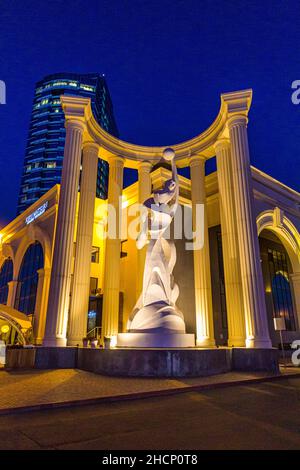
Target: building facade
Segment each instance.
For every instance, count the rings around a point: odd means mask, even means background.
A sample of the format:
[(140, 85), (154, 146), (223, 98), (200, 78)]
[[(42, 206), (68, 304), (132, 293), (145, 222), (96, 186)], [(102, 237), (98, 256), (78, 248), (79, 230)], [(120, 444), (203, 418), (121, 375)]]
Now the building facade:
[[(137, 202), (142, 202), (170, 177), (169, 170), (159, 165), (163, 149), (131, 145), (114, 138), (100, 128), (92, 114), (89, 100), (64, 96), (61, 101), (66, 117), (67, 136), (61, 185), (55, 186), (1, 231), (0, 280), (0, 318), (5, 305), (32, 317), (34, 343), (55, 346), (80, 345), (87, 332), (99, 328), (102, 337), (115, 337), (118, 332), (126, 331), (127, 321), (140, 291), (144, 262), (144, 254), (137, 250), (135, 240), (123, 235), (120, 224), (130, 225), (131, 220), (125, 218), (125, 212)], [(222, 95), (219, 115), (210, 128), (190, 141), (173, 146), (178, 167), (190, 166), (191, 179), (179, 176), (180, 191), (179, 198), (180, 206), (191, 208), (193, 216), (196, 204), (204, 204), (204, 244), (201, 249), (186, 250), (185, 239), (175, 239), (177, 258), (174, 274), (180, 290), (178, 306), (184, 313), (187, 332), (195, 334), (197, 347), (227, 346), (231, 347), (268, 348), (279, 345), (279, 334), (274, 328), (274, 318), (283, 317), (285, 321), (284, 341), (288, 343), (300, 336), (300, 194), (250, 165), (247, 137), (247, 125), (252, 93), (247, 90)], [(100, 156), (110, 164), (108, 195), (106, 200), (95, 198), (95, 170)], [(104, 237), (106, 211), (109, 203), (120, 216), (115, 237)], [(138, 180), (123, 190), (123, 166), (137, 169)], [(217, 171), (205, 176), (205, 161), (216, 156)], [(80, 195), (77, 188), (81, 163), (82, 170)]]
[[(118, 132), (114, 117), (112, 103), (107, 85), (104, 77), (99, 74), (86, 74), (58, 73), (47, 76), (36, 84), (23, 170), (17, 210), (17, 214), (20, 214), (53, 186), (60, 183), (61, 178), (66, 130), (64, 126), (65, 122), (64, 115), (61, 105), (60, 96), (66, 94), (76, 96), (83, 96), (91, 99), (91, 105), (95, 118), (100, 126), (114, 136), (118, 136)], [(96, 196), (105, 199), (107, 195), (108, 173), (108, 163), (99, 158)]]

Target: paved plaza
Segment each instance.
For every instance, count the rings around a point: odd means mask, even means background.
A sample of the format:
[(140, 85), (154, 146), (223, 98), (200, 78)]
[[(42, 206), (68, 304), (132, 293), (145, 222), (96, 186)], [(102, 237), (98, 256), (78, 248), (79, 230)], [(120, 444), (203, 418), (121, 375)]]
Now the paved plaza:
[[(263, 379), (268, 379), (269, 375), (262, 373), (242, 373), (234, 372), (207, 377), (174, 379), (109, 377), (95, 374), (75, 369), (58, 369), (54, 370), (38, 370), (0, 371), (0, 414), (9, 409), (16, 409), (24, 407), (30, 407), (65, 404), (70, 406), (70, 402), (80, 403), (90, 400), (103, 400), (111, 398), (133, 398), (155, 393), (160, 394), (176, 392), (186, 390), (190, 387), (199, 387), (203, 389), (209, 387), (215, 387), (247, 381), (251, 382)], [(287, 368), (286, 374), (299, 374), (299, 369)]]
[[(97, 405), (42, 411), (0, 416), (0, 449), (84, 449), (88, 450), (141, 449), (145, 450), (174, 449), (300, 449), (300, 378), (293, 377), (281, 380), (195, 392), (191, 392), (173, 396), (101, 404)], [(79, 378), (75, 371), (69, 371), (69, 381), (74, 383)], [(41, 384), (53, 374), (49, 372), (44, 374)], [(67, 381), (67, 375), (62, 371), (61, 380)], [(84, 385), (86, 375), (80, 373)], [(23, 393), (25, 397), (28, 389), (24, 386)], [(94, 385), (85, 384), (86, 387), (93, 389)]]

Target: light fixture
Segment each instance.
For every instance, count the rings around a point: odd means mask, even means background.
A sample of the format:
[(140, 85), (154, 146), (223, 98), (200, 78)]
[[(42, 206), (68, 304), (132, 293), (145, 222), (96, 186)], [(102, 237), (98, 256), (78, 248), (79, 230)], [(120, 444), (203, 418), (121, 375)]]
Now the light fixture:
[(10, 329), (9, 325), (5, 324), (3, 325), (2, 325), (1, 329), (1, 333), (5, 333), (4, 334), (8, 333)]

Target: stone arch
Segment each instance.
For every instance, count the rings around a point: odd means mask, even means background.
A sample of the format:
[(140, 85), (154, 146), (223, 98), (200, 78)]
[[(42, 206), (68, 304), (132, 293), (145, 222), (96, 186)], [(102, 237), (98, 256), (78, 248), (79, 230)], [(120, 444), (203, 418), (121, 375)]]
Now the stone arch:
[(14, 305), (18, 310), (27, 314), (28, 315), (33, 315), (35, 311), (35, 305), (37, 296), (38, 288), (39, 270), (44, 268), (44, 254), (42, 244), (35, 240), (34, 242), (30, 244), (26, 251), (21, 264), (17, 281), (18, 282), (16, 294), (14, 301)]
[(43, 248), (44, 260), (44, 268), (51, 268), (51, 244), (50, 239), (48, 235), (44, 230), (37, 226), (35, 226), (30, 229), (22, 239), (19, 245), (15, 256), (14, 269), (14, 279), (18, 278), (23, 258), (28, 248), (31, 244), (35, 242), (39, 242)]
[(10, 244), (4, 243), (1, 245), (0, 243), (0, 270), (2, 266), (6, 259), (11, 258), (14, 265), (14, 263), (15, 257), (14, 252)]
[(294, 273), (300, 273), (300, 235), (297, 229), (292, 222), (288, 219), (280, 208), (276, 207), (272, 210), (268, 210), (261, 213), (257, 218), (257, 222), (258, 236), (264, 230), (269, 230), (275, 233), (278, 237), (287, 251), (292, 267)]
[(0, 303), (5, 304), (7, 303), (8, 296), (9, 290), (9, 284), (12, 280), (13, 278), (13, 263), (12, 259), (9, 257), (7, 257), (0, 266)]

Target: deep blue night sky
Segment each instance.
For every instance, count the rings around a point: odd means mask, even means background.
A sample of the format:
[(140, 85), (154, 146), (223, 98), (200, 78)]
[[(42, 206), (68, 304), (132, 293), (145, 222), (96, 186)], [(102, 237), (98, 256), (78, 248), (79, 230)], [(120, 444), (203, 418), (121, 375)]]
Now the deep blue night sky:
[(146, 1), (126, 0), (0, 0), (0, 78), (7, 84), (7, 105), (0, 105), (0, 224), (14, 218), (35, 82), (47, 74), (63, 71), (105, 73), (112, 97), (121, 138), (135, 143), (157, 145), (173, 144), (194, 136), (209, 126), (219, 110), (221, 93), (251, 87), (254, 93), (249, 125), (251, 160), (254, 165), (300, 191), (300, 107), (291, 103), (291, 81), (300, 79), (299, 56), (300, 32), (300, 6), (298, 1), (290, 0), (182, 0), (152, 0)]

